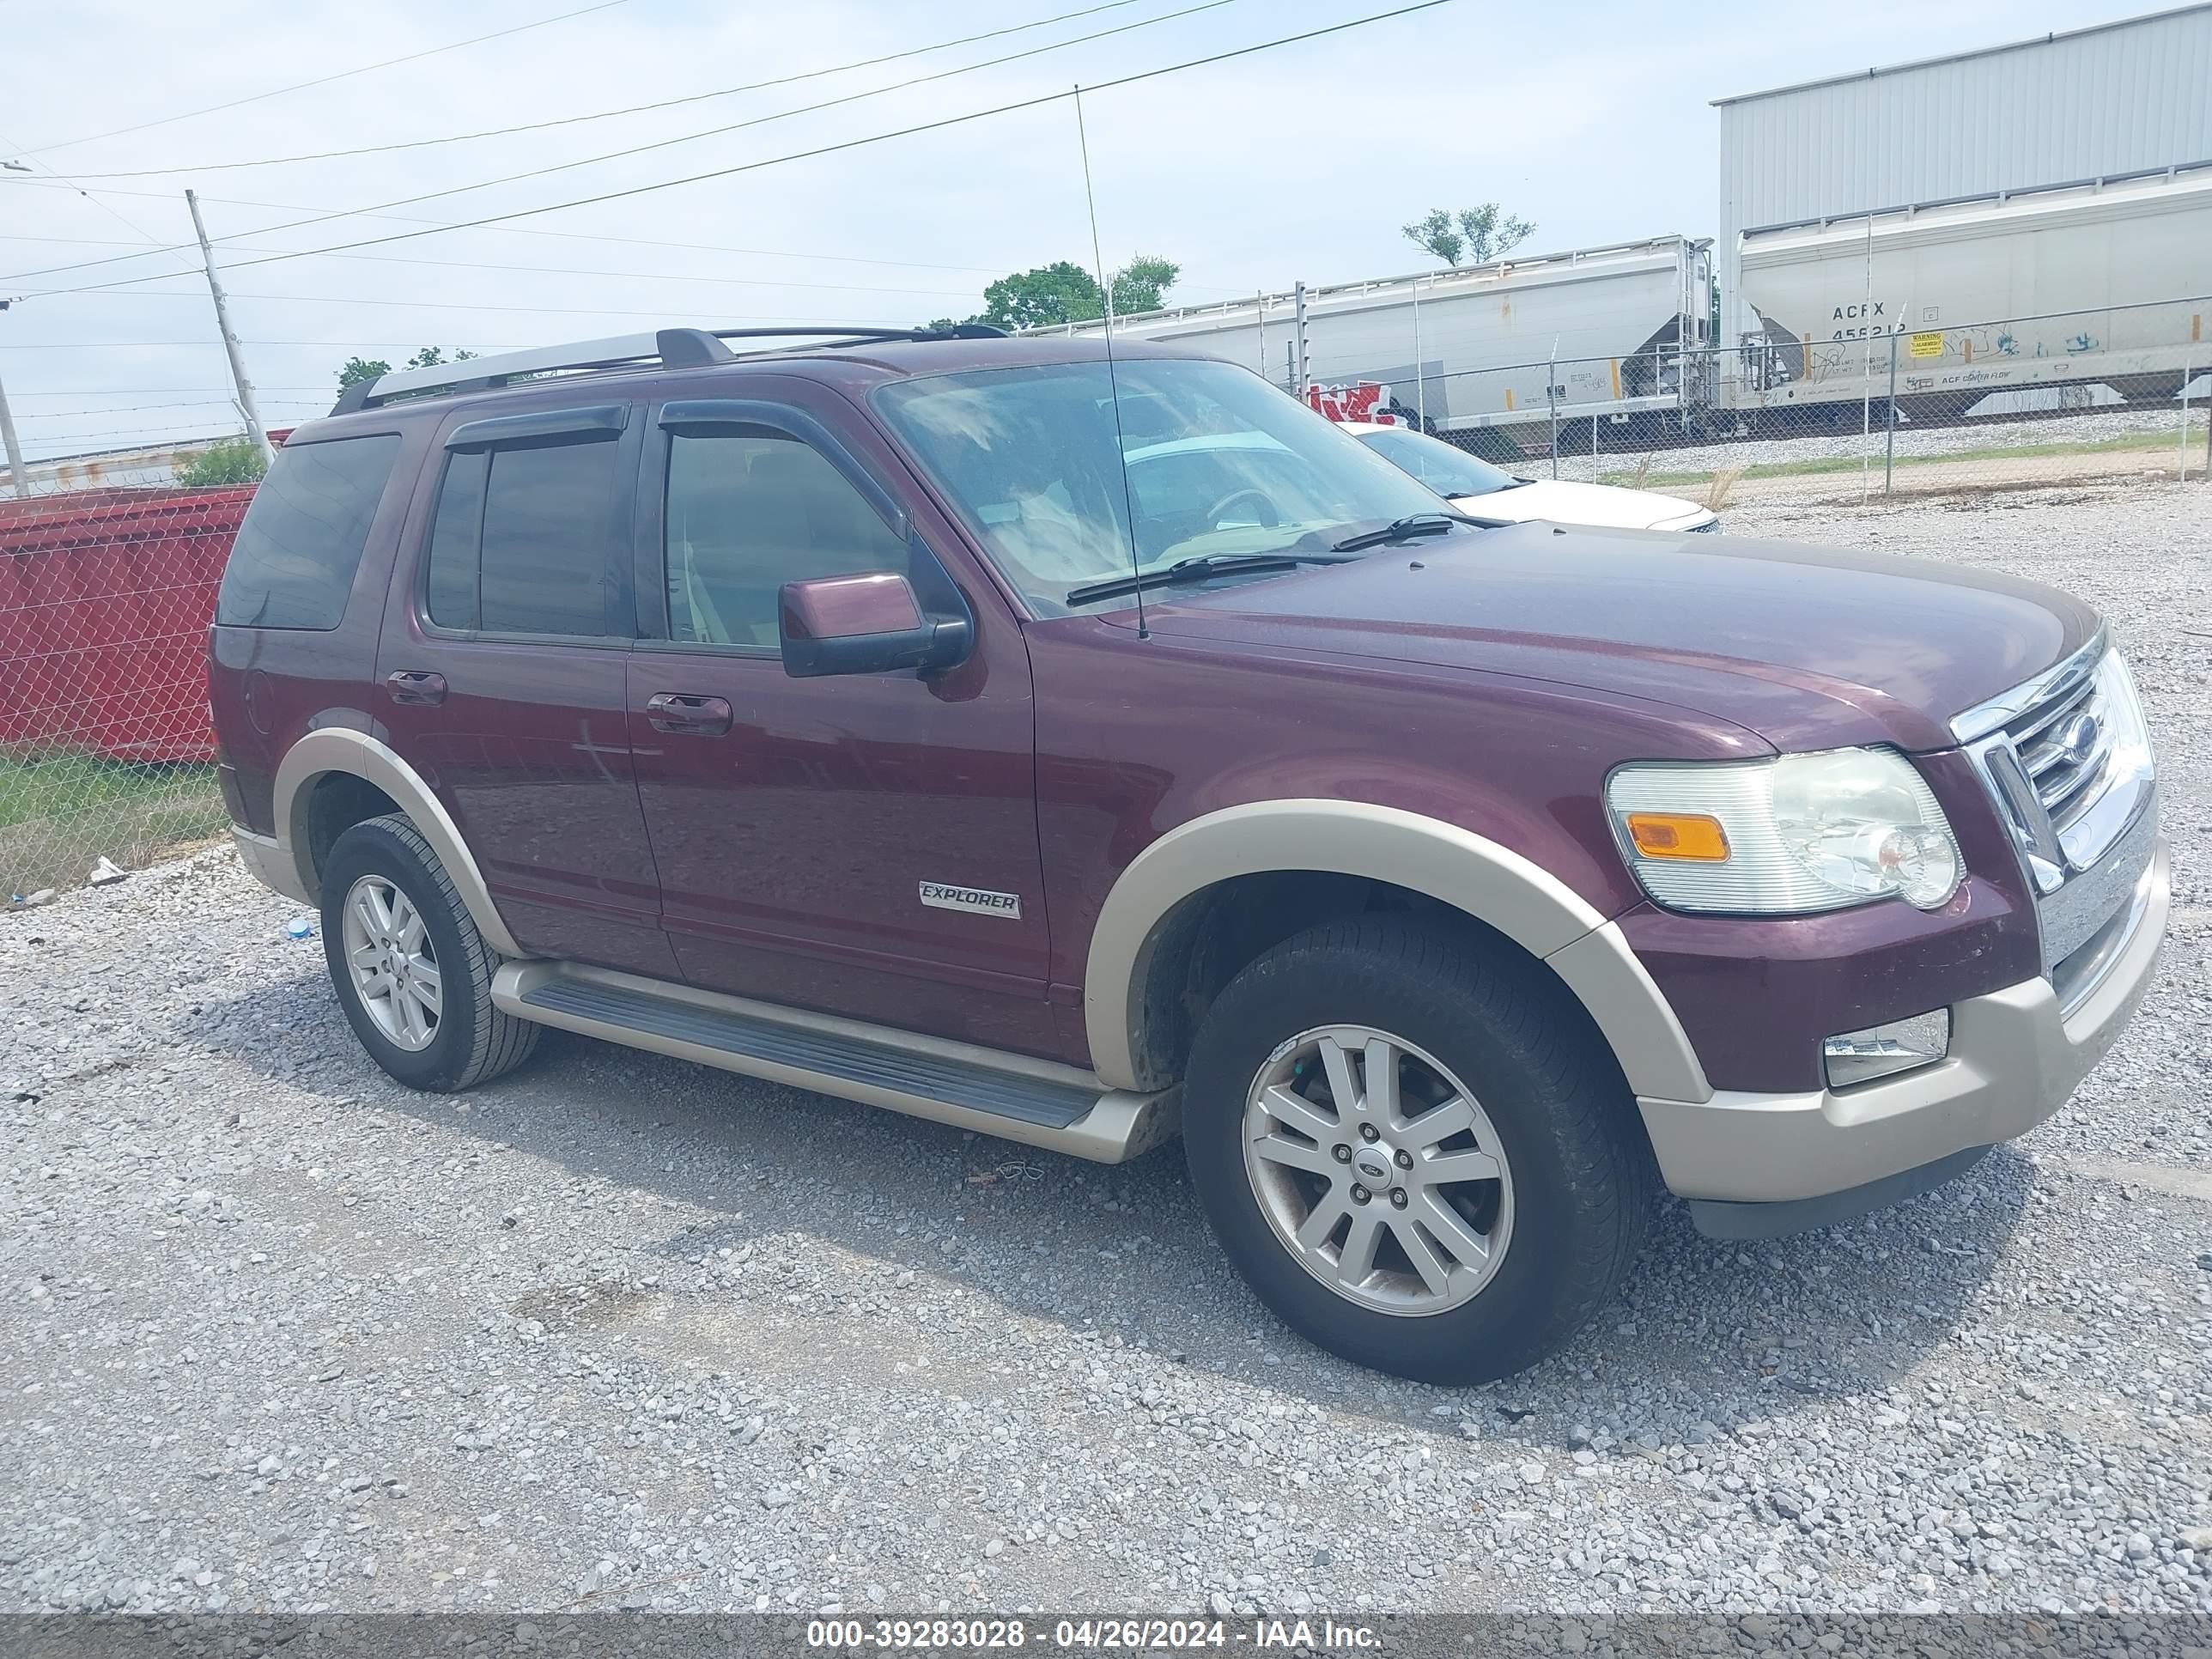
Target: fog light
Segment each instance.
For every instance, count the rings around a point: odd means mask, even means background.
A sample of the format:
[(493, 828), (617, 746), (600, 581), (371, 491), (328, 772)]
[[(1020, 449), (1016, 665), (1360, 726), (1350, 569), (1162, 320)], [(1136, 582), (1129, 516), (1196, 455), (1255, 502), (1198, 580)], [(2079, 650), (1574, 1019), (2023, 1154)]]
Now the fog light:
[(1948, 1007), (1856, 1031), (1830, 1036), (1824, 1042), (1823, 1054), (1828, 1087), (1837, 1090), (1930, 1064), (1947, 1057), (1950, 1036), (1950, 1013)]

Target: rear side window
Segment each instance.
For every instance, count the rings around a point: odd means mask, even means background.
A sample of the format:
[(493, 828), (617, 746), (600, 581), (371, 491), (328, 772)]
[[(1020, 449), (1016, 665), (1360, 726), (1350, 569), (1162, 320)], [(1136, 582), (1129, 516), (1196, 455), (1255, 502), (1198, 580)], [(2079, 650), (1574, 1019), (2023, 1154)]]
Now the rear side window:
[(431, 532), (425, 582), (425, 602), (430, 620), (440, 627), (494, 633), (597, 637), (608, 633), (608, 588), (617, 530), (618, 443), (595, 441), (453, 454), (441, 486)]
[(237, 533), (219, 590), (216, 621), (234, 626), (327, 630), (339, 624), (370, 528), (400, 446), (398, 434), (380, 434), (282, 447), (259, 485)]

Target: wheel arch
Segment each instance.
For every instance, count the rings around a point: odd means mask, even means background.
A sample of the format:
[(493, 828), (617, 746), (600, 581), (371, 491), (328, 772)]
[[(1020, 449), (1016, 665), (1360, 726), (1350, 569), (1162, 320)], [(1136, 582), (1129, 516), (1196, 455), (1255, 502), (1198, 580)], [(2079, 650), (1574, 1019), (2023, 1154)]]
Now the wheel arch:
[(1593, 1019), (1637, 1095), (1681, 1100), (1706, 1099), (1712, 1091), (1678, 1018), (1616, 925), (1541, 866), (1509, 848), (1458, 826), (1404, 809), (1315, 798), (1255, 802), (1215, 811), (1177, 827), (1149, 846), (1121, 872), (1103, 906), (1088, 948), (1084, 994), (1085, 1024), (1095, 1072), (1113, 1087), (1155, 1090), (1174, 1080), (1147, 1052), (1146, 1025), (1162, 1015), (1153, 1004), (1155, 958), (1188, 935), (1208, 892), (1242, 878), (1279, 872), (1346, 876), (1422, 895), (1492, 929), (1553, 971)]
[(346, 727), (325, 727), (309, 732), (291, 747), (278, 767), (272, 796), (279, 859), (310, 902), (319, 900), (319, 877), (312, 814), (319, 787), (335, 775), (356, 779), (386, 797), (432, 847), (485, 942), (503, 957), (520, 957), (531, 954), (518, 945), (494, 905), (481, 872), (452, 817), (422, 776), (389, 746), (367, 733)]

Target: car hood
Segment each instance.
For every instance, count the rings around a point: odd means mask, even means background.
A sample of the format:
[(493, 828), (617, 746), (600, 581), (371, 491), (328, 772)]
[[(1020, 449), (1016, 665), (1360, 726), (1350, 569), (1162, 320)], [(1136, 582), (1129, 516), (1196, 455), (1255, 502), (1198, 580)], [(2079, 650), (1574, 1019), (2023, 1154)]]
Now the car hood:
[(1378, 550), (1363, 559), (1193, 593), (1168, 590), (1146, 602), (1152, 630), (1279, 651), (1395, 660), (1565, 683), (1687, 708), (1741, 725), (1782, 750), (1887, 742), (1915, 750), (1949, 746), (1951, 717), (2051, 665), (2095, 634), (2096, 613), (2068, 595), (2039, 585), (1960, 566), (1773, 541), (1531, 523)]
[(1540, 479), (1481, 495), (1453, 498), (1453, 506), (1474, 516), (1521, 522), (1540, 520), (1565, 524), (1644, 529), (1678, 529), (1715, 517), (1710, 510), (1675, 496), (1649, 491), (1559, 480)]

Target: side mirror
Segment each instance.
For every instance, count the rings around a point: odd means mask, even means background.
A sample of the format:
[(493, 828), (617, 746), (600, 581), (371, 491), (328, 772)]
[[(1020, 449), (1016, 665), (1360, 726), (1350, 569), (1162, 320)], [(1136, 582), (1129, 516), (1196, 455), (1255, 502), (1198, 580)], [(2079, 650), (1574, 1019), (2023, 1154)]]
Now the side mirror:
[(908, 578), (894, 574), (871, 574), (788, 582), (780, 588), (779, 617), (782, 659), (786, 673), (793, 678), (938, 670), (953, 666), (966, 658), (972, 644), (972, 625), (967, 615), (925, 615)]

